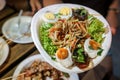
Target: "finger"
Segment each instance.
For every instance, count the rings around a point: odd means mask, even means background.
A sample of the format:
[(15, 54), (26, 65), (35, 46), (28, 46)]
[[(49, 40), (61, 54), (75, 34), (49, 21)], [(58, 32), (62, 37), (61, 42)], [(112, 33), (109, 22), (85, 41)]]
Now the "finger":
[(116, 33), (116, 28), (112, 27), (111, 26), (111, 31), (114, 36)]
[(31, 0), (30, 3), (32, 9), (32, 13), (34, 13), (36, 10), (35, 6), (34, 1)]
[(38, 10), (42, 8), (42, 7), (39, 1), (36, 1), (36, 9)]
[(28, 12), (24, 12), (23, 15), (26, 16), (31, 16), (35, 15), (31, 13), (33, 12), (26, 11)]

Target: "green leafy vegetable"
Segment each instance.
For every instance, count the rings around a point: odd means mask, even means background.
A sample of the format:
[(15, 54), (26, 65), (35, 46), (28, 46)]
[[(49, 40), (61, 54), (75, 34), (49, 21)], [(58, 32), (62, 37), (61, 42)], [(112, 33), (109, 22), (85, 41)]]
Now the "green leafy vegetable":
[(71, 76), (67, 73), (63, 72), (62, 72), (65, 77), (68, 78)]
[(77, 55), (73, 55), (73, 58), (77, 61), (75, 62), (79, 62), (84, 63), (85, 62), (85, 58), (83, 53), (84, 51), (84, 49), (83, 48), (79, 48), (76, 52)]
[(44, 49), (47, 51), (50, 56), (54, 56), (55, 53), (57, 49), (58, 48), (54, 45), (53, 44), (51, 40), (48, 36), (48, 29), (50, 29), (53, 25), (54, 24), (47, 23), (43, 23), (40, 27), (40, 39)]
[(54, 15), (59, 18), (62, 16), (60, 15), (62, 14), (58, 13)]
[(56, 59), (56, 57), (52, 56), (51, 59), (55, 61)]
[(104, 51), (102, 50), (104, 49), (100, 48), (97, 54), (97, 55), (101, 56), (101, 53)]
[(104, 25), (100, 20), (94, 17), (90, 16), (89, 18), (91, 18), (90, 23), (88, 29), (88, 31), (93, 39), (97, 42), (102, 43), (102, 42), (104, 39), (102, 36), (105, 31), (105, 28), (103, 27)]
[(94, 50), (92, 46), (89, 46), (88, 45), (89, 49)]

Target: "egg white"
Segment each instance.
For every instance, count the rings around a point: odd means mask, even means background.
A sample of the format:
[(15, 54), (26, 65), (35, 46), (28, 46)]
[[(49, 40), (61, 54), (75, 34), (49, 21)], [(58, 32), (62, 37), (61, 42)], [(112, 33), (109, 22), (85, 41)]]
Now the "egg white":
[(65, 67), (70, 67), (73, 63), (72, 59), (72, 55), (69, 48), (65, 48), (68, 50), (68, 57), (64, 59), (59, 59), (56, 52), (56, 58), (57, 62), (58, 62)]
[(91, 39), (89, 38), (85, 40), (84, 47), (85, 52), (87, 53), (90, 58), (95, 58), (97, 56), (98, 50), (94, 50), (89, 48), (90, 44), (89, 43)]

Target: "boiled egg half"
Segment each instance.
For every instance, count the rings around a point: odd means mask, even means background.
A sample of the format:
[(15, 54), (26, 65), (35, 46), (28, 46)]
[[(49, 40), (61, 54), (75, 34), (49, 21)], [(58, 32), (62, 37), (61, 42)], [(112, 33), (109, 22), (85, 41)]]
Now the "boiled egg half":
[(60, 15), (61, 19), (69, 19), (72, 15), (72, 9), (68, 7), (63, 7), (59, 9), (59, 12), (61, 16)]
[(56, 53), (56, 58), (57, 62), (58, 62), (65, 67), (70, 67), (73, 63), (71, 55), (72, 55), (69, 48), (63, 47), (65, 48), (59, 48)]
[(44, 13), (42, 17), (43, 21), (50, 23), (54, 23), (58, 20), (55, 15), (55, 14), (51, 12), (48, 12)]
[(84, 47), (85, 52), (87, 53), (90, 58), (94, 58), (97, 57), (97, 54), (99, 50), (98, 51), (98, 47), (100, 47), (100, 44), (96, 42), (95, 41), (90, 39), (91, 38), (89, 38), (85, 40)]

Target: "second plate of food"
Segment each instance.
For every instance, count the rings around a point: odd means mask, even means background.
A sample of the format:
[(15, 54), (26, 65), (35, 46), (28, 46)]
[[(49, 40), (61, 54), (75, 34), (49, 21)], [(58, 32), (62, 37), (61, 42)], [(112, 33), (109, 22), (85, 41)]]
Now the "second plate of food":
[(50, 64), (45, 61), (43, 57), (39, 54), (37, 55), (35, 55), (28, 58), (19, 64), (14, 73), (13, 76), (14, 77), (13, 80), (23, 80), (27, 79), (32, 80), (79, 80), (78, 75), (74, 73), (68, 74), (69, 73), (64, 73), (60, 71), (59, 71), (51, 66)]

